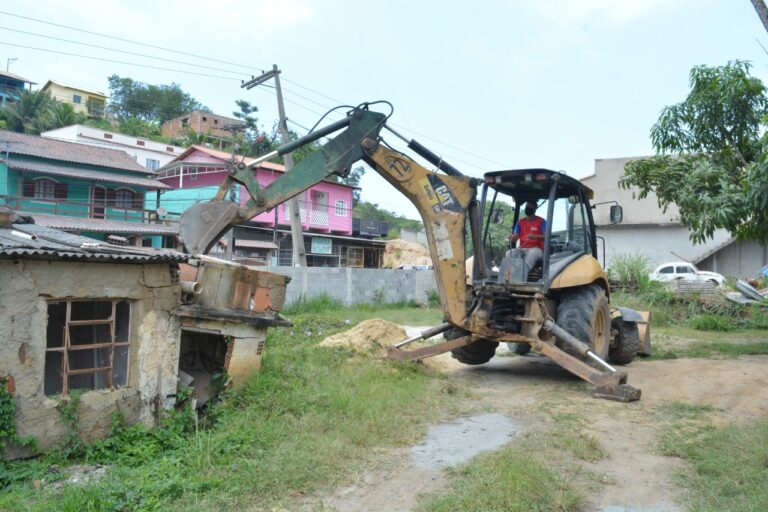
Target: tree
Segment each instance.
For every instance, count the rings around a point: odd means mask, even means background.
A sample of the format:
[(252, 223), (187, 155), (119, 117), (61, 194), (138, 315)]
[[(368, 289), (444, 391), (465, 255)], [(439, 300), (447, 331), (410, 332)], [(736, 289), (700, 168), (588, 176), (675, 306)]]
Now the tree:
[(23, 90), (17, 101), (9, 105), (3, 112), (7, 127), (10, 131), (38, 134), (53, 127), (51, 117), (52, 111), (54, 107), (54, 101), (48, 93), (40, 90), (36, 91)]
[(85, 114), (75, 111), (74, 107), (71, 104), (56, 101), (55, 100), (50, 112), (50, 119), (52, 127), (59, 127), (68, 126), (76, 124), (82, 124), (86, 121), (87, 117)]
[(175, 83), (168, 85), (156, 85), (135, 81), (130, 78), (113, 75), (108, 78), (110, 94), (110, 103), (109, 107), (118, 120), (129, 117), (160, 124), (165, 121), (196, 110), (207, 110), (207, 109)]
[(235, 141), (240, 146), (239, 153), (247, 156), (256, 157), (268, 153), (276, 147), (277, 134), (275, 129), (270, 136), (258, 129), (258, 118), (252, 114), (258, 113), (258, 107), (244, 100), (236, 100), (239, 111), (232, 112), (235, 117), (243, 121), (243, 127), (241, 132), (235, 135)]
[(634, 188), (641, 199), (653, 191), (658, 198), (659, 206), (665, 210), (673, 203), (678, 207), (682, 224), (688, 228), (692, 242), (702, 243), (718, 229), (724, 229), (740, 239), (753, 240), (763, 244), (768, 243), (768, 138), (765, 134), (768, 109), (768, 95), (762, 81), (749, 75), (750, 64), (742, 61), (733, 61), (721, 67), (696, 66), (690, 73), (691, 92), (683, 102), (664, 108), (657, 122), (651, 129), (651, 139), (658, 156), (628, 163), (619, 185), (627, 189)]

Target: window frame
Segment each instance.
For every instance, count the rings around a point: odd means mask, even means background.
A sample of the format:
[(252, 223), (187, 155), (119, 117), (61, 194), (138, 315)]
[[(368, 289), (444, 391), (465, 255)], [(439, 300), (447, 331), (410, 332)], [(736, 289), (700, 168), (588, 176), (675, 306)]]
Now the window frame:
[[(57, 182), (55, 180), (48, 178), (38, 178), (34, 180), (34, 190), (32, 199), (52, 200), (56, 199), (56, 186)], [(42, 189), (44, 186), (46, 190), (43, 193)]]
[(82, 104), (82, 95), (74, 94), (73, 95), (73, 103), (76, 104)]
[[(100, 373), (106, 373), (107, 383), (105, 387), (99, 387), (95, 385), (87, 390), (116, 389), (114, 384), (115, 362), (115, 353), (117, 348), (126, 347), (125, 356), (125, 372), (124, 383), (117, 387), (128, 387), (130, 380), (130, 370), (132, 330), (131, 328), (133, 307), (132, 301), (124, 298), (93, 298), (89, 299), (52, 299), (47, 301), (48, 309), (52, 304), (64, 303), (66, 306), (64, 319), (61, 346), (50, 347), (49, 333), (46, 338), (44, 367), (48, 368), (48, 353), (61, 353), (60, 369), (58, 374), (60, 391), (59, 395), (67, 396), (69, 392), (69, 383), (70, 377), (82, 375), (94, 375)], [(70, 369), (70, 352), (109, 349), (109, 364), (105, 367), (94, 366), (90, 368)], [(76, 302), (111, 302), (111, 312), (108, 318), (102, 319), (95, 318), (91, 319), (72, 320), (72, 305)], [(71, 327), (86, 327), (106, 324), (109, 328), (109, 335), (110, 341), (84, 344), (71, 344)], [(117, 341), (117, 305), (122, 302), (126, 303), (127, 309), (125, 341)], [(45, 369), (43, 388), (48, 388), (48, 377)]]
[[(114, 202), (111, 206), (115, 208), (126, 209), (135, 209), (135, 204), (136, 192), (130, 189), (126, 188), (119, 188), (114, 191)], [(127, 207), (125, 201), (128, 196), (125, 194), (130, 194)]]
[[(337, 217), (347, 217), (347, 210), (348, 212), (347, 202), (344, 200), (336, 200), (335, 203), (335, 213)], [(341, 208), (341, 214), (340, 211), (340, 206)]]

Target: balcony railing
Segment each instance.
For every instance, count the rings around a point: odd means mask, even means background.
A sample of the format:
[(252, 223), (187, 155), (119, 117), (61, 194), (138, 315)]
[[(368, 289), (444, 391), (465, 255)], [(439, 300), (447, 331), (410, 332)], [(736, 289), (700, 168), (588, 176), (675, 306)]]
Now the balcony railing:
[(133, 208), (118, 206), (113, 203), (82, 202), (57, 199), (51, 199), (17, 196), (8, 196), (0, 195), (0, 204), (4, 204), (21, 213), (30, 214), (41, 213), (81, 218), (92, 218), (133, 222), (156, 223), (161, 221), (168, 222), (178, 222), (179, 215), (171, 213), (163, 215), (161, 220), (156, 210), (151, 209)]

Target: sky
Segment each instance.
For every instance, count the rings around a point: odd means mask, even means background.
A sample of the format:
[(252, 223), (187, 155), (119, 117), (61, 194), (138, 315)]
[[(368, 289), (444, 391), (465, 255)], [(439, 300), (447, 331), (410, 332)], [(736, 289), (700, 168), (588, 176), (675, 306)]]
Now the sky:
[[(278, 117), (274, 88), (265, 85), (246, 91), (239, 82), (276, 65), (280, 67), (289, 127), (301, 134), (314, 125), (326, 111), (338, 105), (387, 99), (395, 108), (389, 123), (398, 131), (421, 142), (467, 175), (478, 176), (493, 170), (538, 167), (560, 170), (578, 178), (593, 173), (595, 159), (653, 154), (648, 133), (663, 107), (682, 101), (688, 93), (690, 69), (697, 65), (719, 66), (736, 59), (753, 62), (752, 74), (768, 82), (768, 36), (749, 0), (508, 0), (465, 2), (442, 0), (372, 2), (344, 0), (153, 0), (40, 0), (0, 5), (0, 65), (42, 86), (49, 79), (108, 93), (107, 77), (113, 74), (152, 84), (176, 83), (216, 114), (231, 115), (239, 98), (257, 105), (261, 127), (270, 132)], [(419, 218), (411, 203), (370, 169), (362, 179), (362, 199), (411, 218)], [(395, 138), (384, 132), (385, 140), (401, 148)]]

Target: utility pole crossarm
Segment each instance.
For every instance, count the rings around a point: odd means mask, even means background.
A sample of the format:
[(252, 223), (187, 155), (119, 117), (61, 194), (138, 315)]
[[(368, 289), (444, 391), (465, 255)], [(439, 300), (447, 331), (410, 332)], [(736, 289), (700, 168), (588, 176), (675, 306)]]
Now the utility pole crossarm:
[[(249, 90), (273, 78), (275, 82), (276, 91), (279, 115), (279, 123), (278, 125), (283, 145), (290, 143), (290, 137), (287, 128), (285, 112), (279, 77), (280, 71), (275, 64), (271, 70), (263, 73), (259, 77), (254, 77), (250, 80), (242, 83), (241, 87)], [(288, 206), (290, 211), (293, 255), (293, 261), (294, 265), (305, 267), (307, 266), (306, 257), (306, 252), (303, 237), (300, 207), (298, 199), (294, 196), (288, 200)], [(293, 167), (293, 162), (291, 152), (284, 154), (285, 169), (287, 174)], [(277, 227), (277, 221), (276, 219), (275, 230)]]

